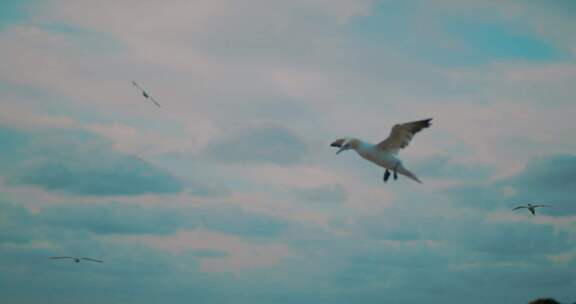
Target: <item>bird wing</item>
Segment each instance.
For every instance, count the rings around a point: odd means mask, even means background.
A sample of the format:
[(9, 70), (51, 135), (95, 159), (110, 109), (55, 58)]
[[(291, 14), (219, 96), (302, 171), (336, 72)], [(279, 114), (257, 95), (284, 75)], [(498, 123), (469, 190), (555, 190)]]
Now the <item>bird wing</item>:
[(152, 97), (150, 95), (149, 99), (152, 100), (152, 101), (156, 106), (160, 108), (161, 107), (159, 103)]
[(160, 108), (161, 107), (159, 103), (151, 96), (139, 85), (134, 81), (132, 81), (132, 84), (142, 93), (145, 98), (152, 100), (152, 101), (156, 106)]
[(74, 257), (66, 256), (60, 256), (56, 257), (51, 257), (51, 259), (74, 259)]
[(132, 81), (132, 84), (139, 90), (143, 92), (144, 92), (144, 89), (138, 85), (135, 81)]
[(536, 204), (538, 205), (534, 205), (534, 207), (553, 207), (549, 205)]
[(400, 149), (407, 147), (416, 133), (420, 132), (422, 129), (430, 127), (432, 118), (423, 120), (410, 122), (395, 125), (392, 129), (388, 137), (377, 145), (381, 149), (391, 151), (393, 151), (393, 153), (397, 153)]
[(101, 260), (94, 259), (83, 257), (80, 259), (85, 260), (96, 262), (103, 263), (103, 261)]
[(529, 207), (523, 206), (519, 206), (512, 209), (515, 210), (525, 208), (527, 209)]

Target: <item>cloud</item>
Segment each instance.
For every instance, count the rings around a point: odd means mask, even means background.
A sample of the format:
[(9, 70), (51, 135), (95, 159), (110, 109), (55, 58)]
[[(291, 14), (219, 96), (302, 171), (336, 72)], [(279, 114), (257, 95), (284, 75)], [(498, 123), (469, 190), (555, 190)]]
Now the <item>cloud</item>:
[(543, 157), (530, 161), (522, 172), (503, 182), (512, 186), (520, 187), (522, 190), (535, 189), (547, 192), (555, 192), (560, 191), (565, 192), (576, 193), (576, 155), (551, 155), (553, 156)]
[(535, 202), (553, 205), (553, 208), (543, 208), (538, 210), (542, 213), (559, 216), (576, 215), (576, 204), (574, 199), (576, 196), (576, 155), (553, 155), (545, 157), (538, 158), (529, 162), (525, 169), (520, 173), (499, 183), (500, 185), (510, 187), (514, 192), (513, 198), (520, 202)]
[(11, 239), (15, 242), (19, 240), (29, 241), (28, 228), (21, 231), (16, 228), (20, 225), (29, 226), (46, 226), (66, 232), (85, 232), (95, 235), (136, 235), (140, 234), (161, 235), (171, 235), (182, 229), (205, 229), (229, 235), (235, 235), (250, 238), (266, 239), (279, 237), (292, 226), (291, 222), (283, 218), (261, 213), (252, 212), (232, 204), (224, 204), (208, 203), (197, 206), (184, 207), (162, 206), (145, 207), (128, 203), (87, 203), (65, 204), (43, 207), (32, 214), (26, 208), (11, 204), (5, 203), (1, 205), (3, 210), (2, 223), (6, 229), (4, 233), (7, 240)]
[(537, 224), (518, 222), (489, 221), (471, 217), (463, 218), (447, 220), (439, 224), (439, 234), (445, 234), (440, 237), (473, 252), (488, 254), (488, 258), (501, 261), (516, 258), (528, 259), (531, 257), (562, 253), (571, 250), (574, 244), (570, 234), (565, 231), (558, 231), (552, 224)]
[(198, 249), (196, 250), (192, 250), (187, 252), (195, 257), (202, 258), (223, 258), (229, 256), (229, 254), (225, 251), (216, 250), (204, 249)]
[(576, 155), (551, 155), (538, 158), (530, 160), (524, 169), (512, 176), (482, 185), (477, 184), (454, 187), (449, 190), (456, 203), (474, 208), (490, 210), (501, 208), (510, 209), (520, 204), (531, 202), (553, 205), (553, 208), (540, 208), (538, 213), (560, 216), (576, 215), (576, 206), (573, 202), (576, 194)]
[(35, 185), (49, 190), (81, 195), (107, 196), (116, 195), (136, 195), (148, 193), (175, 193), (182, 190), (182, 185), (177, 179), (162, 171), (148, 165), (141, 164), (135, 159), (130, 157), (105, 163), (101, 162), (97, 165), (83, 162), (75, 163), (71, 161), (47, 160), (40, 163), (21, 168), (21, 173), (12, 176), (7, 180), (12, 185)]
[[(543, 288), (557, 289), (568, 288), (574, 284), (576, 277), (573, 272), (569, 271), (566, 265), (552, 265), (546, 266), (537, 264), (529, 265), (523, 263), (513, 264), (505, 265), (474, 265), (458, 271), (463, 280), (476, 282), (476, 283), (487, 287), (491, 285), (494, 287), (500, 282), (504, 281), (509, 283), (508, 286), (515, 289), (520, 288), (534, 289)], [(534, 294), (534, 291), (529, 292)]]
[[(174, 236), (146, 236), (135, 239), (148, 244), (153, 247), (162, 249), (167, 252), (182, 255), (187, 255), (201, 259), (201, 269), (210, 272), (234, 272), (238, 273), (242, 270), (248, 271), (260, 268), (270, 267), (277, 264), (282, 260), (291, 255), (291, 249), (286, 245), (278, 241), (262, 242), (261, 240), (245, 239), (241, 237), (200, 229), (193, 230), (184, 230), (180, 231)], [(200, 252), (200, 255), (208, 255), (203, 257), (195, 256)], [(223, 255), (218, 258), (214, 255)]]
[[(159, 296), (151, 290), (158, 287), (155, 279), (173, 281), (169, 288), (175, 293), (171, 296), (174, 301), (180, 301), (177, 295), (182, 286), (177, 283), (189, 280), (197, 282), (186, 287), (196, 293), (203, 289), (210, 288), (206, 282), (208, 275), (200, 272), (197, 259), (188, 257), (180, 257), (178, 264), (172, 263), (172, 257), (159, 250), (138, 244), (104, 242), (89, 240), (80, 240), (59, 243), (48, 247), (28, 246), (2, 246), (0, 252), (0, 257), (3, 261), (0, 274), (0, 281), (2, 285), (2, 294), (1, 298), (20, 303), (32, 303), (38, 300), (37, 294), (29, 291), (32, 289), (43, 294), (43, 301), (48, 303), (56, 301), (64, 303), (71, 303), (75, 301), (91, 304), (101, 303), (106, 301), (121, 302), (138, 302), (142, 296), (151, 299)], [(66, 255), (72, 254), (85, 255), (104, 259), (104, 264), (94, 263), (77, 264), (66, 261), (50, 261), (49, 256)], [(125, 292), (126, 287), (136, 293), (128, 296)], [(64, 300), (59, 300), (64, 293), (66, 295)], [(100, 292), (94, 292), (95, 288)]]
[(445, 213), (437, 213), (438, 209), (443, 211), (446, 207), (434, 200), (426, 205), (412, 204), (401, 204), (402, 207), (392, 206), (372, 215), (357, 217), (353, 227), (355, 232), (360, 236), (384, 242), (408, 243), (427, 242), (451, 247), (452, 251), (460, 251), (475, 255), (480, 260), (486, 262), (505, 261), (517, 258), (530, 259), (535, 257), (542, 258), (548, 255), (555, 255), (570, 252), (574, 244), (571, 229), (560, 229), (553, 223), (540, 223), (517, 221), (512, 221), (508, 218), (494, 219), (487, 217), (485, 213), (471, 212), (464, 212), (455, 209), (453, 204)]
[(34, 221), (29, 211), (23, 207), (9, 203), (3, 200), (0, 200), (0, 245), (5, 243), (18, 244), (31, 242), (34, 236), (33, 231), (33, 225)]
[[(245, 211), (233, 205), (225, 205), (197, 207), (144, 207), (136, 205), (115, 203), (103, 204), (64, 204), (43, 207), (33, 212), (16, 204), (0, 201), (0, 249), (7, 249), (4, 256), (26, 249), (34, 255), (34, 259), (40, 258), (46, 261), (47, 257), (55, 255), (82, 255), (101, 258), (117, 272), (125, 275), (163, 272), (156, 263), (137, 271), (137, 264), (147, 263), (140, 253), (138, 258), (128, 262), (128, 266), (118, 265), (134, 253), (125, 249), (131, 246), (144, 246), (142, 252), (149, 252), (151, 248), (158, 248), (163, 260), (178, 258), (191, 263), (189, 271), (197, 272), (199, 267), (204, 271), (228, 272), (259, 267), (269, 267), (290, 254), (289, 247), (277, 241), (288, 226), (286, 221), (264, 214), (259, 214)], [(111, 245), (118, 242), (118, 247)]]
[(247, 211), (236, 205), (228, 204), (205, 204), (189, 210), (185, 220), (197, 227), (203, 227), (210, 230), (218, 231), (222, 233), (247, 237), (268, 238), (280, 237), (290, 226), (290, 222), (283, 218), (264, 214), (260, 214)]
[[(494, 189), (492, 184), (488, 185), (468, 184), (466, 185), (457, 186), (447, 190), (448, 193), (454, 205), (470, 207), (475, 209), (486, 210), (492, 210), (501, 206), (505, 206), (506, 201), (510, 201), (505, 194), (506, 188)], [(510, 204), (510, 208), (516, 207), (511, 205)]]
[[(414, 243), (401, 243), (395, 244), (385, 243), (367, 248), (362, 248), (351, 253), (346, 254), (346, 266), (341, 269), (334, 278), (336, 284), (342, 288), (347, 289), (353, 288), (363, 290), (367, 290), (365, 287), (373, 284), (390, 290), (394, 290), (394, 286), (406, 284), (409, 281), (419, 281), (432, 272), (442, 272), (444, 278), (449, 277), (440, 265), (445, 265), (449, 262), (450, 256), (443, 247), (436, 247), (430, 246), (423, 242), (416, 242)], [(427, 287), (432, 289), (435, 284), (426, 284)]]
[[(42, 22), (60, 22), (88, 28), (110, 34), (136, 50), (140, 48), (139, 55), (144, 58), (155, 61), (168, 59), (154, 59), (149, 52), (151, 47), (159, 52), (161, 57), (168, 55), (170, 50), (174, 51), (173, 46), (162, 45), (161, 41), (169, 41), (177, 37), (187, 36), (190, 41), (196, 41), (196, 48), (200, 49), (200, 54), (213, 52), (216, 56), (234, 53), (238, 56), (248, 57), (255, 56), (259, 49), (263, 50), (272, 47), (282, 54), (283, 50), (299, 48), (289, 43), (295, 39), (310, 43), (315, 34), (322, 30), (326, 31), (350, 21), (354, 17), (368, 14), (372, 1), (358, 0), (296, 0), (288, 3), (257, 0), (249, 0), (242, 4), (228, 0), (207, 1), (203, 0), (191, 2), (171, 1), (162, 5), (154, 4), (143, 6), (136, 6), (137, 1), (128, 1), (124, 3), (107, 3), (113, 8), (111, 12), (88, 1), (77, 1), (62, 0), (53, 2), (51, 6), (42, 7)], [(187, 40), (182, 40), (177, 44), (183, 51), (189, 47)], [(257, 7), (258, 10), (245, 10), (246, 7)], [(175, 51), (172, 55), (178, 54), (180, 58), (183, 54)], [(159, 9), (163, 10), (164, 14), (157, 15)], [(294, 15), (288, 12), (299, 12)]]
[(178, 228), (186, 223), (180, 213), (172, 209), (144, 207), (127, 204), (120, 204), (116, 203), (103, 205), (99, 204), (67, 204), (44, 208), (35, 216), (39, 222), (52, 227), (59, 227), (66, 230), (85, 231), (95, 234), (172, 234), (176, 232)]
[(429, 231), (428, 227), (438, 225), (442, 218), (435, 216), (420, 215), (417, 218), (413, 216), (414, 212), (394, 207), (395, 208), (388, 208), (381, 213), (369, 216), (359, 217), (356, 224), (358, 229), (361, 234), (374, 239), (383, 240), (410, 241), (426, 239), (436, 239), (435, 235)]
[(81, 235), (88, 238), (95, 235), (122, 234), (167, 234), (174, 233), (183, 222), (180, 215), (177, 211), (158, 208), (148, 208), (127, 204), (66, 204), (44, 207), (33, 212), (18, 204), (6, 202), (0, 202), (0, 209), (3, 215), (0, 221), (3, 233), (2, 242), (12, 244), (31, 243), (37, 238), (50, 238), (54, 241), (77, 237)]
[(342, 185), (338, 184), (330, 184), (316, 187), (298, 188), (293, 189), (292, 192), (296, 198), (303, 200), (314, 202), (323, 203), (334, 204), (338, 204), (342, 203), (346, 201), (348, 197), (346, 191)]
[(414, 171), (419, 172), (424, 176), (428, 176), (438, 178), (462, 178), (469, 179), (474, 178), (476, 179), (487, 178), (494, 172), (488, 165), (471, 165), (454, 162), (448, 155), (433, 155), (413, 163)]
[(49, 190), (78, 195), (106, 196), (115, 195), (136, 195), (148, 193), (176, 193), (182, 191), (184, 187), (184, 183), (167, 172), (140, 160), (133, 156), (121, 154), (111, 149), (111, 143), (97, 135), (79, 130), (55, 129), (36, 132), (22, 131), (2, 127), (0, 131), (0, 141), (6, 148), (8, 153), (0, 158), (0, 166), (7, 169), (8, 173), (7, 180), (9, 184), (18, 185), (33, 185)]
[(232, 132), (210, 144), (205, 152), (208, 157), (225, 162), (236, 163), (270, 163), (282, 165), (289, 165), (297, 163), (301, 161), (307, 151), (307, 144), (291, 131), (283, 127), (274, 125), (265, 125), (263, 126), (243, 128)]

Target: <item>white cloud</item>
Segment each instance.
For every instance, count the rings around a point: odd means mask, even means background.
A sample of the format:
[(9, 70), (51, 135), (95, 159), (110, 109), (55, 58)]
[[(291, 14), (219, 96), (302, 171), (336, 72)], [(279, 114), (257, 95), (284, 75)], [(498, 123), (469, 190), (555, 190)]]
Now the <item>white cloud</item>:
[(198, 153), (215, 131), (207, 121), (203, 127), (199, 124), (195, 127), (197, 128), (186, 130), (190, 132), (184, 137), (180, 138), (152, 131), (147, 131), (119, 123), (107, 124), (89, 124), (86, 129), (107, 138), (111, 139), (114, 143), (113, 147), (119, 151), (128, 154), (144, 156), (150, 156), (168, 154), (184, 154), (193, 155)]
[(0, 113), (0, 123), (5, 124), (5, 126), (10, 126), (25, 129), (37, 129), (37, 130), (45, 128), (72, 128), (80, 126), (78, 122), (69, 117), (63, 116), (56, 116), (41, 114), (30, 107), (19, 103), (20, 99), (15, 99), (19, 101), (17, 102), (6, 101), (11, 97), (1, 97), (0, 103), (3, 109)]
[(280, 243), (271, 243), (261, 244), (248, 242), (238, 237), (199, 229), (187, 231), (180, 231), (176, 236), (157, 236), (127, 237), (115, 238), (124, 241), (141, 241), (152, 247), (183, 255), (186, 251), (207, 249), (221, 251), (228, 253), (225, 257), (201, 258), (201, 267), (204, 271), (215, 272), (231, 272), (238, 273), (243, 270), (250, 270), (265, 267), (269, 267), (278, 263), (283, 259), (291, 256), (291, 251), (287, 245)]

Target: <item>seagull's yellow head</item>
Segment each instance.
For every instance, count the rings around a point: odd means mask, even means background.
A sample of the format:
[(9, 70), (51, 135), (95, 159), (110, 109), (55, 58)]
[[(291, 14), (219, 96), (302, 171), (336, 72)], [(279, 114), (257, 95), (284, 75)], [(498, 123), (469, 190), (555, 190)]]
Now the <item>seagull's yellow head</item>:
[(354, 138), (341, 138), (336, 140), (330, 145), (333, 147), (337, 147), (340, 149), (335, 153), (338, 154), (346, 150), (352, 149), (356, 149), (357, 148), (359, 144), (359, 140)]

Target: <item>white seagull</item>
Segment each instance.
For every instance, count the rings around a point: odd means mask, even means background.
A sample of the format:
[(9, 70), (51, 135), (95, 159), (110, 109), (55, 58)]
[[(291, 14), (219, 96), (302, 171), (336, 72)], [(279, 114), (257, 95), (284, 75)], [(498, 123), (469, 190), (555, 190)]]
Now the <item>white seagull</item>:
[(400, 124), (396, 124), (392, 129), (388, 138), (375, 145), (367, 143), (355, 138), (341, 138), (334, 141), (330, 146), (339, 147), (336, 155), (346, 150), (353, 149), (363, 158), (372, 162), (386, 169), (383, 178), (384, 182), (387, 182), (390, 176), (389, 170), (393, 170), (393, 174), (395, 181), (397, 178), (397, 173), (404, 175), (417, 182), (421, 183), (417, 176), (412, 173), (404, 167), (401, 160), (397, 157), (399, 150), (407, 147), (414, 135), (423, 129), (430, 127), (432, 118)]
[(59, 256), (57, 257), (51, 257), (51, 259), (70, 259), (77, 263), (78, 263), (82, 260), (90, 261), (95, 262), (104, 263), (102, 262), (104, 261), (95, 259), (83, 257), (77, 257), (63, 256)]
[(156, 106), (160, 108), (161, 107), (159, 103), (151, 96), (141, 87), (134, 81), (132, 81), (132, 84), (141, 92), (144, 97), (151, 100)]
[(513, 210), (523, 209), (527, 209), (531, 212), (533, 216), (537, 213), (535, 213), (536, 208), (543, 207), (552, 207), (548, 205), (541, 205), (537, 204), (533, 205), (530, 203), (526, 204), (528, 205), (523, 205), (513, 208)]

